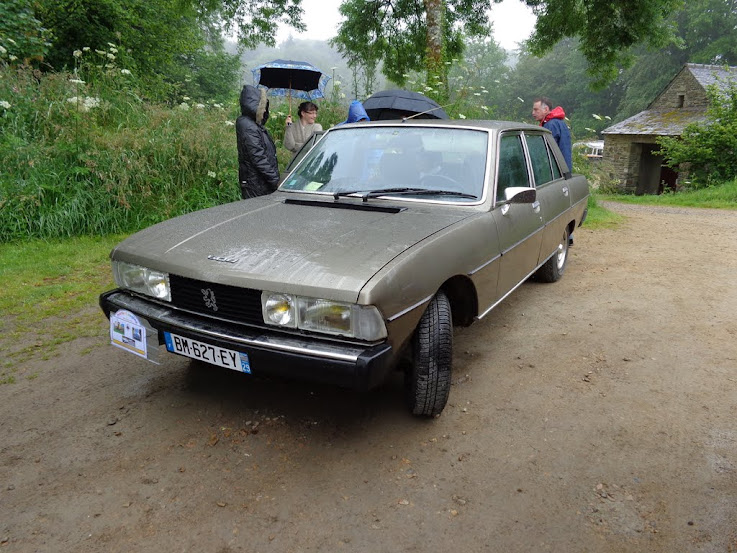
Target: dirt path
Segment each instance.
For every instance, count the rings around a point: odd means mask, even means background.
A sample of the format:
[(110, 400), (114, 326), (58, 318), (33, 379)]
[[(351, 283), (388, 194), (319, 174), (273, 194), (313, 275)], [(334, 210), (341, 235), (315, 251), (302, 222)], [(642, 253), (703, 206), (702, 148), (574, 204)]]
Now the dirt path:
[(737, 552), (737, 285), (737, 212), (613, 206), (628, 219), (618, 230), (578, 230), (565, 277), (555, 285), (527, 283), (485, 320), (456, 333), (455, 379), (448, 408), (432, 422), (409, 417), (402, 404), (400, 379), (366, 397), (325, 387), (249, 378), (190, 365), (186, 360), (168, 356), (160, 367), (108, 346), (80, 355), (94, 341), (82, 339), (63, 348), (63, 356), (27, 364), (23, 374), (39, 375), (0, 387), (0, 551), (30, 551), (394, 552)]

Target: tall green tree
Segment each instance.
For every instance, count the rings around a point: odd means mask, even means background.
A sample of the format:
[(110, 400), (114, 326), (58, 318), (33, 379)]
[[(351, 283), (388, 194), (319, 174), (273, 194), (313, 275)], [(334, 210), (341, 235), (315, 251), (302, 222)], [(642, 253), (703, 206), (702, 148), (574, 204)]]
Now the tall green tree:
[[(361, 59), (381, 59), (386, 76), (402, 86), (409, 71), (425, 71), (429, 86), (433, 87), (438, 82), (447, 83), (446, 64), (463, 53), (463, 38), (483, 36), (490, 33), (488, 11), (492, 4), (501, 0), (344, 0), (339, 11), (345, 17), (333, 42), (343, 54)], [(601, 87), (615, 79), (620, 68), (631, 64), (633, 57), (630, 49), (641, 42), (658, 48), (672, 38), (672, 29), (666, 24), (669, 14), (682, 5), (684, 0), (523, 0), (538, 16), (534, 33), (529, 42), (530, 51), (538, 57), (548, 52), (563, 38), (579, 38), (579, 48), (587, 62), (593, 85)]]
[(44, 27), (40, 20), (35, 17), (31, 0), (4, 0), (0, 4), (0, 60), (26, 62), (43, 59), (50, 46), (49, 40), (50, 36), (48, 29)]
[[(38, 0), (36, 14), (45, 27), (53, 32), (53, 40), (44, 60), (44, 66), (59, 70), (76, 66), (73, 51), (87, 47), (93, 50), (105, 51), (117, 65), (135, 73), (149, 95), (162, 99), (174, 97), (183, 87), (193, 91), (194, 87), (186, 84), (196, 78), (234, 88), (237, 82), (238, 58), (223, 53), (222, 42), (215, 18), (185, 5), (179, 0), (160, 0), (155, 3), (145, 0)], [(110, 53), (111, 44), (116, 51)], [(195, 77), (196, 70), (201, 73)]]
[(466, 36), (484, 36), (490, 33), (486, 11), (489, 5), (488, 0), (397, 0), (390, 2), (383, 0), (346, 0), (341, 4), (340, 12), (345, 18), (332, 42), (344, 56), (355, 62), (374, 66), (383, 61), (383, 73), (392, 81), (401, 86), (406, 82), (408, 72), (423, 71), (427, 76), (428, 85), (437, 91), (434, 95), (443, 100), (447, 95), (447, 82), (448, 62), (462, 54)]

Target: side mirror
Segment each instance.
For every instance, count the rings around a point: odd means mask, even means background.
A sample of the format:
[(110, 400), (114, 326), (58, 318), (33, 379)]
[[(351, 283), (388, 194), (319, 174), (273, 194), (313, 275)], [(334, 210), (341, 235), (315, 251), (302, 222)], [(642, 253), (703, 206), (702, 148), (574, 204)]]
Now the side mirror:
[(534, 203), (536, 200), (536, 189), (528, 187), (509, 187), (504, 190), (505, 199), (508, 203), (521, 204)]

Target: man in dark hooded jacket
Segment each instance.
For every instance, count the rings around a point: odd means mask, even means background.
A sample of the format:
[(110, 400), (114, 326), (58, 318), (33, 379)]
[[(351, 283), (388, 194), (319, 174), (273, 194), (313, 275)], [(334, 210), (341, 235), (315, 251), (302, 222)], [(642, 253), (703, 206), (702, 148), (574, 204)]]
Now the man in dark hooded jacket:
[(568, 166), (568, 170), (572, 171), (572, 149), (570, 132), (565, 122), (565, 112), (561, 106), (553, 108), (552, 102), (548, 98), (540, 97), (534, 100), (533, 105), (532, 116), (538, 121), (540, 125), (550, 130), (563, 155)]
[(236, 129), (239, 165), (239, 181), (241, 189), (241, 195), (243, 199), (269, 194), (276, 190), (280, 178), (275, 145), (264, 126), (269, 116), (268, 110), (269, 104), (265, 90), (249, 85), (244, 85), (240, 97), (241, 114), (236, 121)]

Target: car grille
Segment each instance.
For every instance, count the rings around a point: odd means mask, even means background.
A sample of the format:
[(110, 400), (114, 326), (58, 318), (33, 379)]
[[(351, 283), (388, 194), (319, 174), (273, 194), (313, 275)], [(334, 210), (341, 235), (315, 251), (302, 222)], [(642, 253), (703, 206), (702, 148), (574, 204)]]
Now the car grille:
[(170, 274), (171, 298), (171, 304), (177, 308), (225, 320), (258, 326), (264, 326), (261, 309), (261, 291), (196, 280)]

